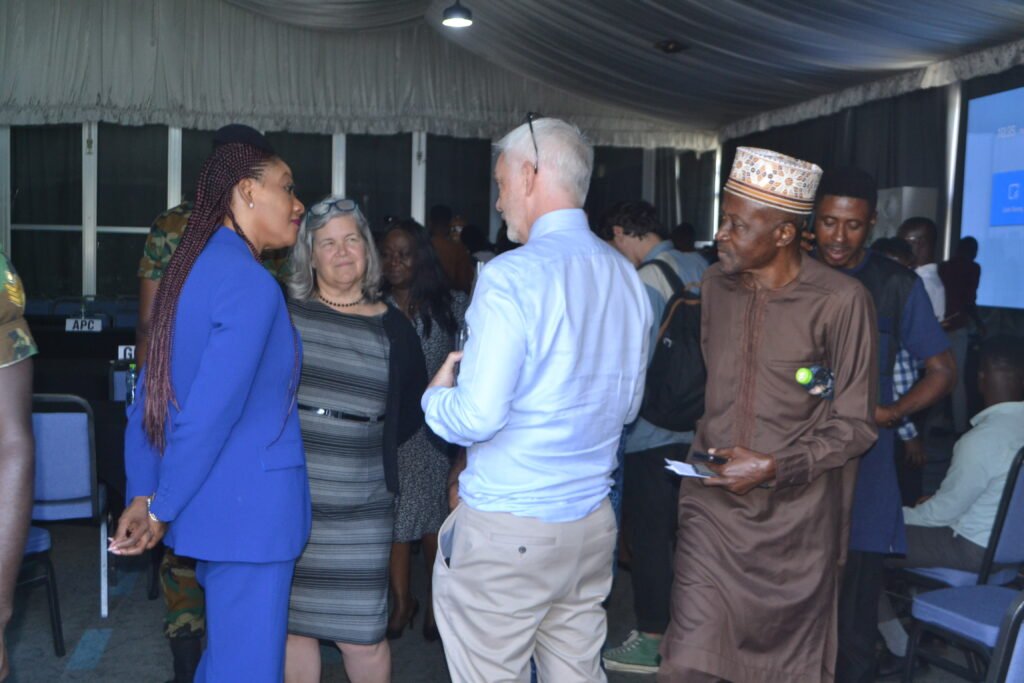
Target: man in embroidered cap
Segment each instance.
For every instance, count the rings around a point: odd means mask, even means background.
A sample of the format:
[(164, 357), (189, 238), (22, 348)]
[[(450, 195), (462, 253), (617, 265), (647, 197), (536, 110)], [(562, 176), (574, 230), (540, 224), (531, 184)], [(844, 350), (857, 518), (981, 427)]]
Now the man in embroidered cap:
[[(815, 683), (834, 680), (837, 634), (836, 606), (846, 549), (857, 459), (877, 437), (873, 416), (877, 393), (877, 334), (871, 298), (861, 284), (802, 254), (798, 238), (810, 215), (821, 168), (771, 151), (740, 147), (726, 186), (717, 235), (720, 262), (705, 271), (702, 287), (702, 343), (708, 374), (705, 415), (698, 425), (692, 452), (710, 453), (726, 463), (709, 465), (716, 475), (706, 479), (687, 478), (681, 482), (671, 624), (663, 640), (659, 681), (666, 683), (717, 681), (772, 683)], [(829, 377), (833, 391), (823, 393), (799, 382), (798, 375)]]

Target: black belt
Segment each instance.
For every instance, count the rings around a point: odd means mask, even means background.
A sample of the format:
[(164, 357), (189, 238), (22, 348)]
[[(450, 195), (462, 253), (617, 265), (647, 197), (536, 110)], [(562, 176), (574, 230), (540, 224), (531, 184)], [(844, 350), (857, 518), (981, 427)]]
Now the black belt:
[(302, 404), (298, 404), (298, 409), (311, 412), (319, 416), (327, 417), (352, 421), (371, 423), (376, 423), (384, 421), (386, 415), (372, 417), (350, 414), (335, 410), (310, 406)]

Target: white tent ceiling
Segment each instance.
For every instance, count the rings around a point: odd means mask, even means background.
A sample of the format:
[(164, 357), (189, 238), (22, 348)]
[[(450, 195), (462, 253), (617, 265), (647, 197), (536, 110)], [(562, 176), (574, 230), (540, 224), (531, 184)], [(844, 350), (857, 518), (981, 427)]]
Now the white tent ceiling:
[[(712, 131), (754, 115), (915, 69), (1019, 38), (1024, 34), (1024, 4), (1018, 0), (985, 0), (967, 3), (957, 0), (623, 0), (464, 0), (476, 20), (472, 28), (457, 30), (440, 27), (440, 15), (450, 0), (229, 0), (234, 4), (290, 24), (325, 30), (382, 29), (425, 19), (449, 40), (492, 63), (576, 94), (676, 123), (691, 131)], [(690, 47), (674, 56), (656, 50), (654, 42), (676, 38)]]

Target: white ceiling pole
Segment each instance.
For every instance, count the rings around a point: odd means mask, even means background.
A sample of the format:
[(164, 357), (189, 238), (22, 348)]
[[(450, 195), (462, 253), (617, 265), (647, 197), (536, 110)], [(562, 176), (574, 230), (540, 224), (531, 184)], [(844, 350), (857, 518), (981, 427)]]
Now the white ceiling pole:
[(715, 150), (714, 178), (713, 182), (712, 191), (713, 195), (712, 208), (709, 225), (709, 240), (714, 240), (714, 236), (717, 231), (718, 220), (720, 209), (721, 175), (722, 157), (722, 148), (720, 144)]
[(95, 121), (82, 124), (82, 295), (87, 296), (96, 295), (97, 267), (97, 204), (98, 182), (98, 125)]
[(167, 209), (180, 204), (183, 198), (182, 193), (182, 128), (173, 126), (168, 128), (168, 155), (167, 178)]
[(952, 240), (954, 202), (959, 146), (959, 131), (961, 112), (961, 85), (959, 81), (947, 86), (947, 105), (946, 176), (946, 208), (943, 245), (943, 260), (949, 260), (953, 247)]
[(418, 131), (412, 133), (412, 167), (411, 190), (411, 212), (412, 218), (420, 223), (425, 225), (426, 211), (426, 175), (427, 169), (426, 132)]
[(0, 250), (11, 256), (11, 224), (12, 220), (11, 181), (12, 155), (11, 151), (10, 126), (0, 126)]
[(332, 138), (332, 195), (342, 197), (346, 196), (346, 157), (347, 149), (346, 145), (347, 141), (345, 133), (333, 133)]

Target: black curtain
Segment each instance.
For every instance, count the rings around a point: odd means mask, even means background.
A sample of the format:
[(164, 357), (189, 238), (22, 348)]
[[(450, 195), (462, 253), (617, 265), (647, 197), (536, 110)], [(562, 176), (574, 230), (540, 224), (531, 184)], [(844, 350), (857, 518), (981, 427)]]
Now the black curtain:
[(10, 253), (30, 298), (79, 295), (82, 290), (82, 168), (81, 157), (82, 125), (46, 125), (42, 126), (15, 126), (11, 128), (12, 223), (24, 225), (62, 225), (75, 227), (66, 231), (12, 230)]
[(666, 148), (660, 148), (655, 150), (655, 204), (660, 222), (670, 230), (681, 220), (676, 211), (679, 195), (679, 190), (676, 180), (676, 160), (679, 153), (676, 149)]
[[(939, 188), (940, 199), (945, 188), (947, 95), (944, 88), (933, 88), (864, 104), (826, 116), (766, 131), (727, 141), (723, 146), (722, 177), (724, 181), (732, 164), (737, 146), (763, 147), (815, 163), (825, 169), (838, 166), (856, 166), (875, 176), (879, 188), (914, 186)], [(945, 208), (940, 203), (940, 215)]]
[(485, 234), (489, 234), (490, 212), (491, 166), (492, 151), (490, 140), (484, 139), (460, 138), (427, 134), (427, 147), (426, 209), (438, 204), (450, 206), (456, 216), (462, 216), (468, 224), (479, 226)]
[(642, 199), (642, 184), (643, 150), (639, 148), (605, 147), (600, 146), (594, 149), (594, 166), (589, 189), (584, 208), (593, 224), (607, 208), (620, 201), (636, 201)]
[(156, 216), (166, 208), (168, 141), (167, 127), (158, 125), (128, 126), (100, 123), (98, 128), (97, 153), (97, 224), (103, 226), (148, 227)]
[(290, 166), (296, 187), (296, 195), (307, 208), (330, 194), (332, 185), (332, 140), (331, 135), (279, 132), (266, 134), (266, 138), (278, 156)]
[(348, 196), (358, 202), (365, 216), (375, 230), (383, 228), (384, 218), (390, 216), (402, 218), (411, 215), (412, 133), (405, 133), (385, 136), (354, 134), (347, 135), (346, 146), (346, 192)]
[(712, 240), (714, 230), (711, 220), (714, 190), (714, 169), (715, 155), (713, 151), (700, 154), (689, 151), (679, 154), (679, 165), (678, 190), (681, 200), (681, 211), (680, 222), (688, 222), (694, 225), (697, 240)]

